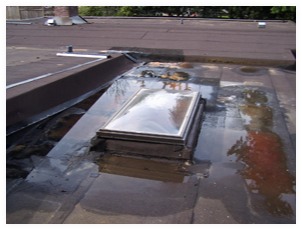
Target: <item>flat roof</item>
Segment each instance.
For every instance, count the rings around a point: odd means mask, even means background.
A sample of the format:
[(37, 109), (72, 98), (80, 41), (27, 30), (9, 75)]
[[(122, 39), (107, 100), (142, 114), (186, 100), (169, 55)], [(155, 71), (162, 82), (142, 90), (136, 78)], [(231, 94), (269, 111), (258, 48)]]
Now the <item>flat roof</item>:
[(45, 18), (29, 21), (32, 24), (6, 24), (6, 36), (7, 84), (55, 71), (75, 63), (74, 65), (86, 62), (83, 60), (57, 57), (55, 53), (67, 50), (67, 46), (72, 45), (75, 52), (101, 51), (110, 49), (135, 50), (168, 55), (178, 54), (185, 58), (190, 58), (197, 61), (231, 61), (258, 60), (258, 64), (265, 63), (278, 65), (292, 63), (296, 60), (290, 51), (296, 49), (296, 24), (290, 21), (268, 21), (265, 28), (258, 28), (258, 22), (247, 20), (224, 20), (184, 19), (182, 25), (180, 19), (172, 18), (111, 18), (102, 17), (98, 18), (87, 18), (88, 24), (68, 26), (44, 26)]
[[(268, 21), (265, 29), (258, 28), (258, 22), (252, 21), (185, 20), (183, 24), (176, 18), (153, 19), (89, 18), (87, 25), (49, 27), (43, 25), (44, 18), (27, 25), (7, 24), (7, 82), (27, 79), (83, 63), (88, 60), (57, 57), (55, 53), (64, 51), (68, 45), (73, 45), (75, 52), (85, 52), (118, 49), (150, 52), (161, 55), (181, 55), (185, 58), (194, 58), (199, 62), (150, 63), (115, 81), (111, 86), (45, 157), (32, 156), (29, 161), (17, 159), (26, 165), (33, 161), (34, 168), (26, 179), (7, 180), (6, 223), (171, 223), (194, 223), (198, 224), (219, 223), (296, 223), (296, 199), (294, 177), (296, 169), (296, 72), (276, 67), (277, 63), (288, 63), (296, 61), (290, 51), (296, 48), (296, 24), (291, 22)], [(195, 164), (188, 162), (179, 163), (148, 164), (140, 160), (130, 162), (123, 158), (111, 157), (105, 159), (103, 172), (94, 161), (98, 154), (90, 148), (95, 142), (96, 133), (133, 93), (142, 87), (197, 91), (208, 101), (194, 156)], [(178, 70), (178, 66), (190, 75), (189, 81), (174, 81), (136, 76), (148, 68), (161, 75), (160, 67)], [(256, 61), (262, 66), (247, 67), (239, 60)], [(188, 167), (194, 175), (175, 174), (175, 170), (185, 172)], [(219, 61), (223, 63), (204, 63), (205, 57), (209, 57), (212, 62)], [(173, 152), (178, 153), (179, 147), (174, 145)], [(109, 174), (115, 169), (119, 174)], [(142, 178), (133, 177), (138, 172)], [(236, 65), (227, 62), (235, 60)], [(108, 71), (113, 71), (113, 65)]]

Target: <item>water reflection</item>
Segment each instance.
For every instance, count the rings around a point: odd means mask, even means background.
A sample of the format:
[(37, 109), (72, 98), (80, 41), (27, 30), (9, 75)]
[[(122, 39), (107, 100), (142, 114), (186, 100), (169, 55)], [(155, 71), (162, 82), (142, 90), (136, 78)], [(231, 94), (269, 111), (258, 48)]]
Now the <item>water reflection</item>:
[(186, 177), (190, 175), (188, 168), (189, 166), (184, 163), (178, 162), (161, 161), (141, 158), (135, 158), (127, 156), (123, 156), (107, 154), (100, 159), (99, 164), (99, 168), (100, 172), (106, 173), (126, 176), (147, 179), (152, 180), (156, 180), (165, 182), (169, 182), (182, 183)]
[(193, 64), (188, 62), (176, 62), (172, 63), (172, 62), (167, 63), (163, 62), (149, 62), (148, 65), (149, 67), (158, 68), (168, 68), (179, 69), (186, 68), (191, 69), (189, 68), (194, 68)]
[(243, 118), (246, 124), (247, 135), (246, 137), (242, 137), (228, 150), (227, 155), (235, 155), (237, 159), (245, 164), (245, 168), (241, 171), (241, 175), (245, 178), (251, 191), (259, 193), (265, 196), (265, 204), (267, 208), (272, 214), (279, 215), (292, 215), (294, 212), (289, 202), (281, 199), (287, 194), (295, 194), (295, 178), (288, 171), (286, 163), (286, 158), (281, 138), (271, 130), (273, 123), (273, 109), (266, 105), (267, 99), (264, 93), (259, 91), (250, 90), (244, 92), (245, 104), (239, 107)]
[(114, 82), (102, 96), (103, 101), (98, 103), (104, 103), (103, 107), (107, 109), (101, 112), (107, 117), (112, 115), (132, 96), (141, 88), (155, 89), (159, 89), (176, 90), (188, 92), (199, 92), (203, 98), (207, 99), (207, 102), (214, 101), (215, 92), (216, 88), (212, 84), (212, 82), (210, 86), (206, 81), (204, 85), (197, 84), (190, 82), (180, 82), (160, 80), (149, 80), (142, 78), (143, 79), (123, 78)]
[(163, 83), (163, 87), (162, 88), (164, 89), (169, 88), (167, 89), (180, 90), (185, 90), (189, 91), (191, 90), (191, 86), (190, 88), (189, 83), (172, 82), (167, 82), (169, 81), (165, 82), (161, 82)]
[(175, 81), (187, 81), (189, 78), (189, 74), (184, 72), (175, 72), (171, 74), (168, 70), (166, 73), (160, 76), (163, 79), (169, 79)]
[(129, 87), (135, 87), (131, 85), (131, 82), (122, 80), (118, 80), (120, 81), (116, 81), (106, 90), (105, 94), (106, 94), (111, 97), (114, 97), (115, 103), (120, 103), (121, 100), (127, 96), (127, 92), (129, 92)]

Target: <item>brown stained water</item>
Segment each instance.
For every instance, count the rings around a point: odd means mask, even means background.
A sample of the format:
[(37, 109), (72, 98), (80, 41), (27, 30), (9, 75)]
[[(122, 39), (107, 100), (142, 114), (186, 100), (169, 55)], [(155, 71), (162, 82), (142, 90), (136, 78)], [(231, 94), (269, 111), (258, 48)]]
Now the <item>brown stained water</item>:
[(241, 137), (227, 152), (228, 156), (234, 155), (237, 157), (237, 161), (244, 162), (245, 168), (239, 172), (248, 182), (248, 186), (251, 191), (262, 194), (265, 198), (265, 206), (273, 215), (293, 215), (294, 211), (289, 202), (282, 198), (289, 195), (290, 196), (295, 194), (295, 178), (288, 171), (286, 163), (286, 158), (282, 141), (278, 134), (277, 134), (272, 131), (273, 119), (273, 109), (266, 105), (267, 99), (264, 93), (259, 91), (245, 91), (245, 104), (239, 107), (242, 116), (246, 121), (246, 127), (247, 133), (245, 137)]

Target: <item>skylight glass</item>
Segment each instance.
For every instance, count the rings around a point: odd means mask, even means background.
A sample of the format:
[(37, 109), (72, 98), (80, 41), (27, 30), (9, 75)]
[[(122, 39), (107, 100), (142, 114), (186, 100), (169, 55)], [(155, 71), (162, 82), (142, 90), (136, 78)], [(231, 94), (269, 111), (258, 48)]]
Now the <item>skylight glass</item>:
[(105, 137), (148, 141), (148, 136), (150, 141), (156, 141), (163, 142), (178, 141), (183, 142), (186, 136), (187, 131), (197, 104), (200, 97), (198, 92), (160, 89), (149, 89), (143, 88), (138, 91), (105, 125), (99, 132)]

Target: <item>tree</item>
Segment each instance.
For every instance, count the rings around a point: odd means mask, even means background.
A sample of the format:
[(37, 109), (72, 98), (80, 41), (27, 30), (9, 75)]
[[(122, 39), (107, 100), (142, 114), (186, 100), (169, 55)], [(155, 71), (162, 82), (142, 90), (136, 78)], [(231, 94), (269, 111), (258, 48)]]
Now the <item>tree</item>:
[(275, 18), (278, 19), (284, 19), (296, 21), (296, 6), (275, 6), (271, 8), (271, 14), (275, 15)]
[(112, 6), (80, 6), (79, 9), (79, 14), (83, 16), (112, 16), (116, 15), (119, 10), (122, 7), (116, 6), (118, 7)]
[(79, 7), (79, 11), (80, 15), (87, 16), (156, 16), (160, 16), (166, 14), (169, 16), (185, 16), (189, 17), (192, 15), (205, 18), (218, 18), (243, 19), (252, 19), (259, 20), (272, 19), (291, 20), (296, 21), (296, 6), (83, 6)]

